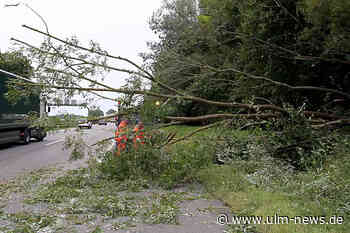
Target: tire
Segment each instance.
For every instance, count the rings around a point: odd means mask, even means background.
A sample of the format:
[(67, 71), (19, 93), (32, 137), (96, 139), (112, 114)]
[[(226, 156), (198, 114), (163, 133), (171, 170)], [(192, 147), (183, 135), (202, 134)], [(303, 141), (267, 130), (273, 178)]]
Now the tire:
[(33, 131), (31, 131), (31, 136), (33, 137), (39, 142), (43, 141), (44, 139), (47, 135), (47, 134), (44, 130), (43, 128), (39, 127), (38, 128), (34, 128), (34, 134), (33, 136)]
[(30, 134), (30, 130), (29, 129), (25, 129), (24, 131), (24, 135), (22, 141), (24, 145), (26, 145), (30, 143), (30, 138), (31, 138)]

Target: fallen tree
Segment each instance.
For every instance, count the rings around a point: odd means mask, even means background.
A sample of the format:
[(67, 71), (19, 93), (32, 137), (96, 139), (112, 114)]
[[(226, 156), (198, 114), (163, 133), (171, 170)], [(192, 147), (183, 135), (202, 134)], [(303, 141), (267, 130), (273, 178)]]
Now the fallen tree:
[[(96, 94), (101, 98), (112, 99), (97, 93), (106, 92), (113, 92), (128, 95), (139, 95), (156, 97), (169, 100), (174, 99), (181, 99), (189, 101), (198, 102), (209, 105), (213, 105), (227, 108), (227, 112), (232, 112), (232, 109), (243, 109), (248, 112), (243, 114), (227, 113), (214, 114), (192, 117), (185, 117), (165, 116), (164, 119), (183, 122), (194, 122), (212, 119), (219, 119), (223, 118), (230, 119), (234, 118), (253, 119), (266, 119), (280, 117), (287, 114), (288, 116), (288, 111), (282, 107), (272, 104), (253, 104), (217, 101), (210, 100), (185, 93), (181, 90), (175, 89), (163, 83), (149, 72), (130, 60), (119, 56), (110, 55), (107, 51), (103, 51), (100, 47), (94, 44), (89, 48), (79, 45), (77, 41), (73, 42), (61, 39), (46, 32), (24, 25), (25, 28), (45, 36), (50, 39), (40, 48), (35, 47), (25, 42), (13, 38), (14, 41), (28, 47), (27, 48), (32, 59), (42, 60), (37, 69), (36, 68), (38, 84), (33, 84), (15, 81), (14, 85), (29, 86), (37, 86), (44, 90), (50, 91), (53, 89), (74, 91), (87, 92)], [(105, 84), (94, 75), (102, 70), (107, 71), (112, 70), (137, 76), (139, 79), (145, 79), (173, 94), (164, 94), (161, 92), (150, 91), (145, 88), (141, 89), (125, 88), (114, 88)], [(303, 90), (332, 93), (340, 95), (344, 98), (349, 99), (350, 95), (346, 93), (331, 89), (308, 86), (291, 86), (285, 83), (277, 82), (265, 77), (253, 75), (233, 68), (222, 70), (217, 70), (207, 65), (208, 69), (217, 72), (234, 72), (242, 74), (249, 78), (269, 82), (275, 85), (283, 86), (296, 91)], [(312, 120), (321, 119), (328, 121), (315, 126), (315, 128), (321, 128), (342, 123), (349, 123), (348, 117), (323, 112), (307, 111), (302, 112)], [(135, 70), (123, 69), (108, 64), (107, 59), (114, 59), (124, 61), (135, 68)], [(126, 114), (127, 113), (120, 113), (96, 119), (105, 119)], [(78, 82), (85, 81), (89, 82), (89, 87), (82, 87)], [(78, 50), (80, 54), (84, 50), (87, 54), (76, 56)], [(62, 45), (55, 45), (52, 40), (58, 41)], [(99, 57), (93, 59), (90, 54), (95, 54)], [(71, 51), (69, 54), (60, 51)], [(65, 45), (65, 49), (61, 48)]]

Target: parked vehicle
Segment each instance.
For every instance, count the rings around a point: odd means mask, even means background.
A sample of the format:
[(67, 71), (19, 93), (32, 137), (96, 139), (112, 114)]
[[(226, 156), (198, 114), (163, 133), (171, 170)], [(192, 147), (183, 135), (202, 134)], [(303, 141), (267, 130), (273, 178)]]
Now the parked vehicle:
[(101, 119), (98, 123), (98, 125), (107, 125), (107, 122), (102, 120)]
[(20, 100), (14, 105), (9, 103), (5, 96), (8, 90), (6, 83), (7, 80), (14, 78), (16, 78), (16, 75), (2, 70), (0, 70), (0, 144), (20, 141), (24, 144), (28, 144), (31, 138), (34, 138), (41, 142), (45, 138), (47, 134), (43, 128), (38, 126), (34, 126), (28, 114), (28, 113), (33, 112), (40, 114), (40, 97), (37, 95), (33, 95), (29, 96), (27, 100)]
[(92, 127), (92, 122), (90, 121), (82, 120), (78, 122), (78, 126), (80, 129), (85, 128), (91, 129)]

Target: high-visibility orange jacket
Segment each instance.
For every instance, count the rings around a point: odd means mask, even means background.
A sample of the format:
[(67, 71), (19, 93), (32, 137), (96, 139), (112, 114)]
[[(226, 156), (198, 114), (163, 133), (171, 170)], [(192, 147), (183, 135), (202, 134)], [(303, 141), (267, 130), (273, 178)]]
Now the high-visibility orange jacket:
[(120, 154), (120, 151), (126, 148), (126, 144), (128, 139), (128, 129), (127, 125), (128, 125), (126, 121), (122, 121), (117, 129), (115, 133), (115, 139), (117, 143), (118, 155)]
[(134, 145), (137, 142), (139, 142), (143, 144), (145, 143), (144, 140), (144, 127), (139, 125), (136, 125), (134, 129), (133, 130), (133, 131), (135, 135), (134, 140), (133, 138)]

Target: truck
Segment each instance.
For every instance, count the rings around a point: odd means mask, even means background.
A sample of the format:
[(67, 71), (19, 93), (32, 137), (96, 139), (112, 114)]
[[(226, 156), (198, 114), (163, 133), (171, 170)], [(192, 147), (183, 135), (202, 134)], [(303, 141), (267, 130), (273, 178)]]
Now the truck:
[(3, 144), (15, 142), (21, 142), (24, 144), (30, 143), (32, 137), (36, 139), (36, 140), (41, 141), (45, 138), (47, 134), (43, 127), (41, 127), (33, 123), (32, 119), (30, 118), (29, 113), (36, 113), (42, 117), (41, 108), (42, 110), (42, 104), (40, 100), (40, 95), (31, 94), (26, 100), (22, 99), (14, 104), (10, 103), (6, 97), (6, 93), (8, 92), (7, 81), (11, 79), (26, 79), (22, 77), (12, 73), (5, 70), (0, 69), (0, 144)]

